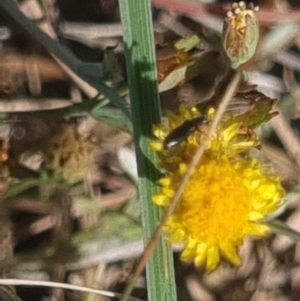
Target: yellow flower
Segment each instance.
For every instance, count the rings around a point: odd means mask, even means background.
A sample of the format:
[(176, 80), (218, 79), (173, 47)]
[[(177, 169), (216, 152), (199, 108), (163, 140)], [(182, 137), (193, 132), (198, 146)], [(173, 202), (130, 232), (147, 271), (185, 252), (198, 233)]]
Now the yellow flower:
[[(262, 223), (265, 216), (274, 211), (280, 206), (285, 193), (280, 184), (281, 178), (270, 174), (269, 169), (256, 159), (246, 159), (245, 152), (257, 145), (258, 141), (256, 135), (252, 133), (250, 137), (240, 134), (240, 123), (236, 123), (234, 116), (222, 122), (209, 144), (200, 164), (196, 167), (184, 191), (177, 207), (166, 223), (165, 229), (171, 242), (185, 242), (185, 247), (181, 256), (182, 260), (194, 260), (196, 265), (205, 264), (208, 271), (215, 269), (219, 262), (222, 255), (235, 265), (240, 265), (240, 259), (237, 252), (237, 247), (241, 245), (245, 236), (264, 236), (269, 232), (269, 228)], [(191, 134), (186, 140), (175, 147), (170, 149), (163, 149), (163, 140), (169, 132), (182, 122), (182, 116), (197, 116), (199, 112), (181, 107), (181, 113), (175, 118), (174, 113), (167, 113), (168, 120), (175, 121), (169, 129), (167, 125), (157, 125), (153, 131), (159, 139), (152, 144), (160, 159), (160, 166), (166, 170), (166, 176), (159, 181), (161, 188), (160, 192), (152, 198), (157, 205), (165, 207), (169, 205), (175, 192), (183, 177), (190, 161), (197, 148), (205, 136), (205, 125), (201, 130)], [(207, 118), (213, 118), (214, 111), (210, 110)]]

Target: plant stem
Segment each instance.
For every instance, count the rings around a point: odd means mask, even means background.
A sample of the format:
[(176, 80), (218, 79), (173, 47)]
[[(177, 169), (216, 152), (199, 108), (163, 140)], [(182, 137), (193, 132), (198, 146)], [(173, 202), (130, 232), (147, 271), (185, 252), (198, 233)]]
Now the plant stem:
[[(142, 210), (142, 215), (144, 234), (144, 242), (147, 243), (150, 237), (161, 217), (161, 213), (158, 207), (154, 206), (151, 200), (153, 194), (157, 192), (157, 188), (154, 183), (158, 180), (159, 172), (152, 163), (156, 158), (149, 146), (149, 142), (152, 135), (151, 131), (152, 125), (159, 122), (160, 118), (160, 113), (154, 40), (150, 0), (119, 0), (121, 16), (124, 31), (125, 53), (130, 91), (131, 107), (139, 175), (139, 188)], [(160, 237), (157, 240), (156, 248), (154, 252), (148, 260), (146, 269), (147, 275), (148, 300), (176, 300), (176, 290), (174, 276), (172, 252), (170, 245)], [(125, 291), (122, 300), (127, 300), (136, 280), (134, 276), (131, 282)]]

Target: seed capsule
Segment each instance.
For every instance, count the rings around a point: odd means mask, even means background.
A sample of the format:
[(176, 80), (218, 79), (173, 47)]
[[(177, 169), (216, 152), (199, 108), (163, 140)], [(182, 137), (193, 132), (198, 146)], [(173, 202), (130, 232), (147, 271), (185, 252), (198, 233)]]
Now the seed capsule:
[(246, 62), (252, 58), (256, 51), (259, 39), (259, 26), (257, 18), (255, 12), (258, 11), (258, 7), (254, 7), (253, 3), (250, 3), (247, 8), (245, 2), (241, 1), (241, 2), (232, 4), (232, 10), (227, 13), (227, 17), (224, 22), (222, 38), (223, 42), (223, 46), (226, 53), (231, 62), (232, 68), (236, 69), (242, 64)]

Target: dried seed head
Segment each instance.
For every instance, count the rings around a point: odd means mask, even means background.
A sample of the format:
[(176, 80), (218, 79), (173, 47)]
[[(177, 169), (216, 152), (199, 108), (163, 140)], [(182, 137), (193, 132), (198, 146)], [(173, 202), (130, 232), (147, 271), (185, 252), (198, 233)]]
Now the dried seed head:
[(254, 7), (253, 3), (246, 6), (245, 2), (241, 1), (241, 2), (232, 4), (232, 10), (228, 12), (224, 22), (223, 33), (222, 38), (223, 42), (223, 46), (226, 53), (231, 62), (232, 67), (235, 69), (252, 58), (255, 53), (259, 39), (259, 25), (256, 16), (255, 12), (258, 11), (258, 7)]

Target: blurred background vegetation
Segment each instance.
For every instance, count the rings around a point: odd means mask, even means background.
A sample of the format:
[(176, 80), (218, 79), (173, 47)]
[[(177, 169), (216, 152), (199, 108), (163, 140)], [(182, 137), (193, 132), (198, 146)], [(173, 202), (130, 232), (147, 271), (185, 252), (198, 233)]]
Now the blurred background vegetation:
[[(118, 0), (28, 0), (11, 2), (49, 36), (58, 41), (42, 46), (43, 37), (30, 31), (25, 23), (19, 22), (4, 8), (0, 1), (0, 204), (1, 208), (0, 229), (0, 270), (2, 278), (14, 278), (57, 281), (122, 292), (143, 250), (143, 232), (141, 220), (140, 197), (137, 193), (138, 183), (128, 82), (124, 52), (123, 31)], [(299, 131), (300, 17), (300, 6), (297, 0), (261, 0), (259, 4), (260, 41), (256, 54), (244, 67), (249, 73), (249, 81), (269, 97), (277, 99), (276, 108), (278, 116), (258, 129), (262, 141), (261, 156), (283, 176), (287, 202), (279, 218), (292, 228), (299, 231), (299, 175), (300, 153)], [(159, 94), (162, 116), (166, 110), (176, 110), (182, 102), (190, 106), (197, 105), (205, 109), (212, 104), (217, 105), (228, 82), (228, 63), (222, 54), (221, 33), (224, 19), (232, 3), (215, 0), (152, 0), (153, 26)], [(179, 247), (174, 247), (174, 267), (178, 300), (232, 301), (299, 300), (300, 291), (299, 244), (285, 236), (271, 235), (266, 241), (247, 240), (241, 250), (243, 265), (237, 269), (225, 263), (209, 275), (202, 269), (178, 260)], [(8, 292), (3, 286), (3, 296), (11, 295), (17, 301), (17, 293), (22, 300), (46, 300), (52, 296), (58, 301), (106, 299), (95, 295), (58, 289), (17, 287), (16, 291)], [(147, 299), (145, 275), (139, 278), (134, 294), (142, 299)], [(146, 95), (140, 102), (146, 108), (140, 113), (142, 117), (153, 114), (152, 119), (158, 121), (159, 109), (153, 113)], [(137, 70), (154, 69), (145, 62), (138, 61)], [(154, 82), (144, 82), (146, 91)], [(181, 39), (184, 50), (174, 42)], [(155, 183), (156, 175), (147, 179)], [(149, 132), (142, 134), (150, 139)]]

